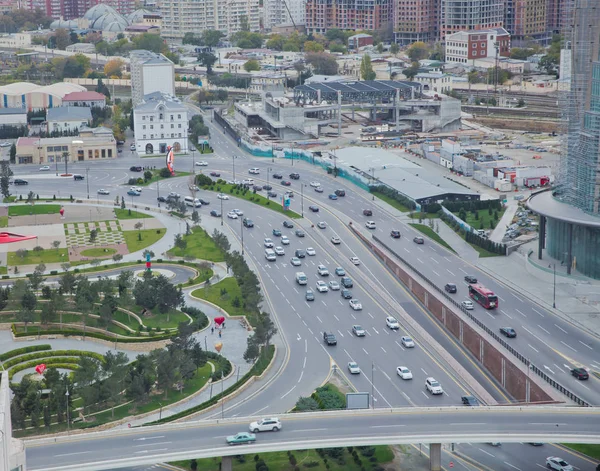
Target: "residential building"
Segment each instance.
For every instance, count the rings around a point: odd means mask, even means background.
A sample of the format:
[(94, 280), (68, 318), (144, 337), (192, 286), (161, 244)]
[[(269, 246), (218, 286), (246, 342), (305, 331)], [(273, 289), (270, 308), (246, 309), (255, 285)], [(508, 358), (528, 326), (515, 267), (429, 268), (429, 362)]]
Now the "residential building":
[(306, 0), (306, 33), (311, 34), (325, 34), (329, 29), (385, 31), (392, 27), (391, 20), (392, 20), (393, 0)]
[(548, 31), (554, 34), (558, 34), (564, 31), (568, 24), (574, 4), (574, 0), (547, 0), (546, 10), (547, 12), (547, 27)]
[(305, 0), (265, 0), (264, 5), (264, 29), (271, 30), (276, 27), (280, 27), (283, 25), (304, 26), (306, 16), (305, 9)]
[(437, 39), (439, 31), (439, 24), (440, 2), (443, 0), (396, 0), (394, 12), (394, 41), (401, 45), (409, 45), (417, 41), (432, 42)]
[[(556, 0), (506, 0), (505, 27), (511, 35), (513, 45), (520, 45), (532, 39), (544, 44), (549, 42), (551, 35), (548, 23), (548, 18), (550, 2), (554, 2)], [(551, 21), (560, 21), (560, 19), (554, 19)], [(557, 7), (552, 5), (555, 12)], [(564, 2), (571, 0), (560, 0)]]
[(268, 73), (270, 72), (263, 72), (259, 73), (253, 74), (251, 76), (250, 90), (260, 92), (278, 91), (283, 92), (287, 81), (287, 76), (288, 75), (276, 72)]
[(162, 16), (162, 28), (161, 35), (170, 40), (181, 40), (187, 32), (197, 33), (207, 29), (220, 30), (228, 36), (241, 30), (242, 22), (245, 18), (251, 31), (260, 31), (260, 13), (259, 0), (163, 0), (160, 9)]
[(131, 86), (132, 99), (134, 107), (140, 104), (143, 100), (145, 95), (155, 92), (160, 92), (168, 95), (175, 96), (175, 89), (174, 66), (173, 62), (161, 54), (157, 54), (146, 50), (135, 50), (130, 52)]
[(47, 110), (46, 120), (47, 122), (47, 132), (52, 133), (56, 132), (60, 133), (78, 131), (80, 128), (89, 126), (92, 119), (91, 111), (89, 107), (83, 107), (67, 106), (65, 107), (61, 107), (51, 108)]
[(471, 61), (484, 58), (506, 57), (510, 57), (510, 34), (503, 28), (496, 28), (491, 30), (469, 31), (463, 31), (451, 34), (446, 36), (445, 47), (445, 54), (446, 62), (474, 65)]
[(423, 91), (428, 91), (436, 93), (445, 93), (449, 92), (452, 88), (452, 77), (451, 75), (439, 72), (441, 73), (420, 73), (415, 76), (414, 81), (422, 84), (423, 88)]
[(0, 128), (7, 126), (27, 126), (27, 110), (22, 108), (0, 108)]
[(40, 9), (45, 12), (47, 16), (55, 19), (70, 20), (83, 17), (86, 12), (91, 8), (98, 5), (104, 5), (112, 8), (122, 15), (126, 15), (132, 13), (135, 9), (135, 0), (102, 0), (101, 2), (98, 0), (27, 0), (23, 4), (25, 8), (31, 10)]
[(368, 46), (373, 46), (373, 36), (368, 34), (363, 33), (359, 33), (348, 38), (348, 49), (357, 51), (361, 48)]
[(0, 108), (5, 107), (10, 108), (12, 107), (23, 108), (27, 110), (34, 110), (57, 107), (61, 107), (63, 97), (72, 92), (86, 91), (86, 87), (68, 82), (58, 82), (51, 85), (42, 86), (27, 82), (17, 82), (6, 85), (0, 86)]
[(88, 91), (84, 92), (76, 92), (70, 93), (64, 96), (62, 100), (62, 106), (83, 107), (98, 107), (102, 108), (106, 107), (106, 98), (103, 94), (93, 91)]
[(117, 157), (117, 148), (116, 141), (112, 133), (96, 135), (92, 133), (82, 133), (78, 136), (72, 137), (42, 138), (28, 137), (20, 137), (16, 143), (16, 164), (36, 164), (41, 165), (64, 162), (64, 156), (66, 152), (68, 161), (90, 161), (112, 159)]
[(187, 108), (176, 97), (157, 92), (155, 92), (144, 96), (143, 101), (134, 108), (134, 118), (135, 140), (136, 149), (139, 154), (165, 154), (168, 146), (172, 147), (176, 153), (188, 153), (188, 129), (189, 125)]
[(441, 0), (440, 25), (440, 37), (443, 42), (446, 36), (462, 30), (479, 30), (502, 27), (504, 20), (504, 0)]

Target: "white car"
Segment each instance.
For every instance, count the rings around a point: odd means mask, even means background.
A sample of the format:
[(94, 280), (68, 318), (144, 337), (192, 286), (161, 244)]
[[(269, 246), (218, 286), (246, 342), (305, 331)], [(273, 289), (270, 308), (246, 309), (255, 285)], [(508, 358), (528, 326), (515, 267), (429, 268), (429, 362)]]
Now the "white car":
[(350, 307), (355, 311), (363, 310), (362, 309), (362, 304), (356, 299), (351, 299), (349, 302)]
[(376, 223), (373, 221), (367, 221), (366, 224), (365, 224), (368, 229), (376, 229)]
[(354, 256), (355, 257), (351, 257), (350, 260), (353, 264), (357, 266), (360, 265), (360, 261), (358, 257)]
[(290, 261), (290, 263), (294, 266), (299, 266), (301, 265), (301, 261), (300, 259), (296, 257), (292, 257)]
[(327, 268), (323, 265), (318, 265), (317, 270), (319, 275), (322, 276), (329, 276), (329, 272)]
[(426, 388), (431, 394), (435, 395), (439, 395), (443, 394), (443, 390), (439, 382), (432, 377), (428, 377), (426, 380)]
[(263, 418), (263, 419), (250, 423), (249, 428), (250, 432), (256, 433), (261, 432), (268, 431), (272, 431), (276, 432), (282, 428), (280, 420), (277, 418)]
[(310, 181), (310, 186), (314, 188), (320, 187), (320, 183), (316, 181), (312, 181), (311, 183)]
[(337, 236), (332, 236), (331, 238), (331, 242), (335, 245), (337, 245), (341, 244), (341, 239)]
[(233, 185), (240, 185), (241, 183), (241, 181), (239, 180), (231, 180), (227, 181), (228, 184)]
[(44, 166), (40, 167), (39, 171), (49, 171), (50, 169), (50, 167), (46, 165), (47, 166)]
[(140, 193), (142, 192), (142, 188), (138, 186), (133, 186), (129, 189), (132, 191), (136, 191)]
[(199, 191), (200, 191), (200, 188), (196, 185), (190, 185), (189, 188), (189, 190), (194, 192)]
[(329, 290), (329, 289), (326, 283), (320, 280), (316, 282), (316, 287), (319, 292), (328, 292)]
[(272, 248), (274, 247), (274, 243), (273, 243), (272, 239), (268, 238), (265, 238), (264, 241), (264, 246), (267, 248)]
[(349, 362), (348, 364), (348, 368), (351, 374), (360, 374), (361, 371), (357, 363), (355, 362)]
[(227, 217), (231, 219), (238, 219), (238, 215), (235, 213), (231, 211), (227, 213)]
[(136, 149), (136, 148), (135, 144), (131, 144), (130, 146), (130, 150), (133, 151), (137, 150)]
[(306, 254), (309, 256), (315, 256), (316, 254), (316, 252), (314, 248), (310, 247), (309, 246), (306, 250)]
[(96, 192), (100, 195), (108, 195), (111, 193), (108, 190), (104, 189), (100, 189)]
[(281, 243), (284, 245), (289, 245), (290, 243), (289, 238), (286, 236), (282, 236), (281, 239)]
[(557, 457), (548, 457), (546, 460), (546, 467), (550, 469), (561, 471), (573, 471), (573, 466), (569, 464), (561, 458)]
[(223, 200), (229, 200), (229, 196), (225, 194), (221, 193), (219, 193), (218, 195), (217, 193), (217, 198)]
[(340, 285), (337, 281), (333, 280), (329, 282), (329, 286), (330, 290), (335, 291), (341, 290), (340, 289)]
[(200, 161), (195, 163), (196, 166), (208, 166), (208, 162), (206, 161)]
[(8, 147), (12, 145), (10, 142), (4, 142), (0, 144), (0, 147)]
[(232, 209), (231, 211), (235, 213), (239, 216), (243, 216), (244, 214), (245, 213), (241, 210), (237, 209)]
[(353, 325), (352, 328), (352, 332), (358, 337), (362, 337), (366, 336), (366, 331), (359, 325)]
[(170, 192), (168, 195), (169, 198), (173, 198), (177, 199), (180, 198), (180, 194), (179, 194), (175, 192)]
[(254, 185), (254, 180), (251, 178), (247, 178), (249, 179), (244, 179), (242, 182), (243, 185)]
[(414, 348), (415, 346), (415, 344), (412, 338), (408, 336), (402, 336), (401, 338), (401, 342), (404, 347), (409, 348)]
[(274, 249), (276, 255), (281, 256), (285, 255), (285, 251), (284, 251), (283, 247), (279, 246), (276, 246)]
[(472, 301), (468, 300), (466, 300), (461, 303), (461, 304), (464, 308), (468, 310), (472, 310), (474, 309), (474, 305), (473, 305)]
[(389, 316), (387, 317), (386, 318), (386, 323), (387, 327), (393, 330), (398, 330), (400, 326), (398, 322), (394, 317)]
[(399, 376), (404, 380), (413, 379), (413, 377), (412, 373), (407, 367), (403, 366), (400, 366), (396, 368), (397, 374)]
[(260, 173), (260, 169), (258, 168), (251, 168), (250, 170), (249, 168), (249, 173), (252, 174), (258, 174)]
[(319, 227), (320, 229), (324, 229), (328, 226), (327, 225), (325, 222), (321, 221), (317, 223), (317, 227)]

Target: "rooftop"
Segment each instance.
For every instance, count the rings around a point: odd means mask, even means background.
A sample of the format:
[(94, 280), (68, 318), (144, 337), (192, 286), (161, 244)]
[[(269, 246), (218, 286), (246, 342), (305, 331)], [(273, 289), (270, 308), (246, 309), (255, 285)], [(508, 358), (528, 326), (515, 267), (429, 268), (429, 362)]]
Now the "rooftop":
[(68, 107), (63, 107), (49, 108), (47, 111), (47, 121), (81, 121), (83, 120), (88, 121), (92, 119), (91, 111), (90, 108), (86, 107), (66, 106)]
[(75, 92), (67, 94), (63, 97), (63, 101), (95, 101), (104, 100), (107, 98), (103, 94), (93, 91), (86, 91), (82, 92)]
[(135, 112), (141, 112), (139, 111), (148, 112), (155, 111), (158, 106), (162, 104), (168, 111), (187, 111), (187, 108), (183, 105), (179, 99), (160, 92), (154, 92), (144, 96), (142, 103), (135, 107)]

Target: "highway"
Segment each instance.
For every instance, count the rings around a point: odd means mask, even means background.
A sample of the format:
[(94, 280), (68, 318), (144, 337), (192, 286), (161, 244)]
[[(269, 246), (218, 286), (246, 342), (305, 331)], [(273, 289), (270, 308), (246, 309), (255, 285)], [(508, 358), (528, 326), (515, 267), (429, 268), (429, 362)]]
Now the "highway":
[[(587, 443), (600, 441), (600, 411), (596, 409), (496, 407), (427, 408), (391, 409), (376, 411), (350, 411), (295, 414), (281, 417), (282, 431), (257, 434), (256, 443), (231, 447), (225, 443), (226, 437), (246, 430), (252, 418), (242, 418), (206, 421), (146, 428), (91, 433), (84, 439), (75, 436), (51, 438), (29, 441), (27, 447), (28, 469), (38, 471), (98, 470), (184, 459), (283, 450), (293, 450), (326, 447), (382, 444), (447, 443), (461, 442), (475, 444), (490, 442), (514, 443), (531, 442)], [(528, 469), (544, 466), (544, 460), (529, 460)]]

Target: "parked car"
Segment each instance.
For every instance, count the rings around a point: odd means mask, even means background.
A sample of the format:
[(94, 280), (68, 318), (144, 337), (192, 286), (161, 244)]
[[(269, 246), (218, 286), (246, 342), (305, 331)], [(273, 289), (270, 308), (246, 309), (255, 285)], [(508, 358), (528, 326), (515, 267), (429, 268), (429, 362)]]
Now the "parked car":
[(136, 148), (135, 144), (131, 144), (130, 146), (130, 150), (133, 151), (137, 150), (136, 149)]

